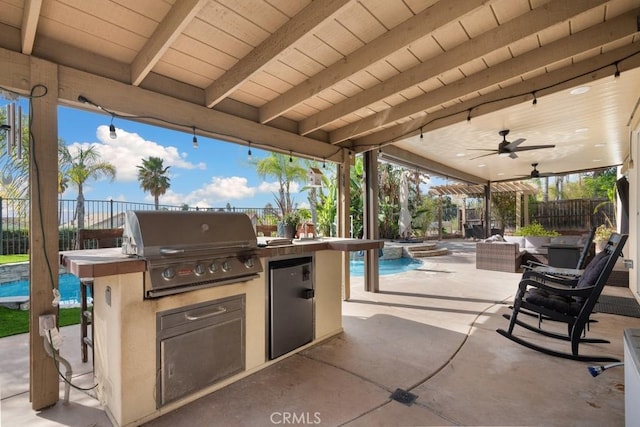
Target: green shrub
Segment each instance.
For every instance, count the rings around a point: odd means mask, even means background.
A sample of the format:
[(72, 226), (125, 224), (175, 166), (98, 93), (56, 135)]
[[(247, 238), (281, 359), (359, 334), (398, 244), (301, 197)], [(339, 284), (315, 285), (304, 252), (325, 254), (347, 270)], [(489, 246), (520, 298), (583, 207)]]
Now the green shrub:
[(514, 236), (536, 236), (551, 237), (555, 237), (561, 235), (557, 232), (552, 230), (546, 230), (542, 225), (537, 222), (533, 222), (528, 225), (520, 228), (514, 232)]

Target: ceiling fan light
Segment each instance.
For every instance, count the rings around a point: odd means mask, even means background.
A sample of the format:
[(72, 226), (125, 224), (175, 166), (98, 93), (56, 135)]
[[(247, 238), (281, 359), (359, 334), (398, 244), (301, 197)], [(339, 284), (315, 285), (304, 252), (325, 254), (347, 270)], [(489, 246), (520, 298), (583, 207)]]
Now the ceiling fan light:
[(506, 157), (510, 156), (511, 153), (509, 152), (499, 152), (498, 156), (499, 155), (501, 157)]

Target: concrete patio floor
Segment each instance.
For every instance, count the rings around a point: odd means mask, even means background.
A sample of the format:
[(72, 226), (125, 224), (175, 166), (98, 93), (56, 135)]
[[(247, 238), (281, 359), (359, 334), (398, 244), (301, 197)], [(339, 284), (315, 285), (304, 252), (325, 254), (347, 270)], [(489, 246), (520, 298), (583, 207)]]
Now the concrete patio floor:
[[(513, 343), (494, 332), (508, 323), (503, 317), (514, 295), (519, 274), (475, 270), (474, 242), (440, 242), (451, 250), (449, 255), (425, 259), (422, 267), (411, 272), (380, 277), (380, 293), (363, 293), (362, 278), (352, 280), (351, 300), (342, 304), (344, 333), (303, 351), (144, 425), (150, 427), (173, 426), (253, 426), (310, 424), (332, 426), (465, 425), (624, 426), (624, 373), (622, 368), (610, 369), (594, 379), (586, 368), (594, 364), (560, 359), (541, 354)], [(58, 404), (44, 411), (31, 411), (28, 399), (28, 347), (26, 335), (0, 339), (0, 394), (0, 426), (111, 426), (110, 422), (91, 392), (72, 390), (69, 405)], [(609, 338), (612, 344), (582, 344), (581, 353), (623, 357), (623, 329), (640, 327), (640, 319), (608, 314), (596, 314), (589, 335)], [(78, 326), (62, 328), (65, 341), (61, 354), (69, 358), (74, 368), (74, 383), (87, 388), (92, 382), (91, 363), (80, 363)], [(390, 395), (399, 388), (417, 395), (415, 402), (409, 406), (391, 399)], [(556, 345), (552, 340), (520, 329), (521, 334), (545, 345)], [(605, 294), (631, 296), (627, 288), (606, 287)]]

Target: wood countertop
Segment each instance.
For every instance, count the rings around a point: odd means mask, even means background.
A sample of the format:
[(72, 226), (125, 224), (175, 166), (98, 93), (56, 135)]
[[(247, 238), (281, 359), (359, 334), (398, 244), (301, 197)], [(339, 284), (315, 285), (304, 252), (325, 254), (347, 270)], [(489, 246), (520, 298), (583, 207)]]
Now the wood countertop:
[[(146, 262), (142, 259), (132, 256), (122, 254), (121, 248), (106, 248), (102, 249), (67, 251), (60, 253), (60, 264), (64, 266), (69, 273), (81, 278), (90, 278), (140, 272), (146, 271)], [(260, 258), (266, 258), (279, 256), (296, 255), (324, 250), (351, 251), (378, 249), (384, 247), (384, 241), (341, 238), (319, 238), (321, 239), (294, 240), (292, 244), (262, 247), (258, 249)]]

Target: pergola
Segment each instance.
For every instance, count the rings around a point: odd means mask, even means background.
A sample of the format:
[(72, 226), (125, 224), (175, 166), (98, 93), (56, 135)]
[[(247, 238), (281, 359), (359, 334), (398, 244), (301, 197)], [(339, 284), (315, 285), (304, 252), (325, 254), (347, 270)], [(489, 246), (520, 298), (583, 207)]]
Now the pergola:
[[(449, 195), (479, 198), (483, 198), (485, 210), (484, 215), (485, 218), (491, 218), (491, 206), (490, 199), (492, 193), (514, 193), (516, 202), (516, 224), (520, 224), (522, 209), (526, 212), (528, 211), (528, 197), (521, 197), (525, 196), (537, 194), (537, 188), (529, 184), (519, 181), (512, 182), (495, 182), (488, 185), (477, 185), (455, 184), (430, 187), (428, 194), (435, 196), (442, 196)], [(490, 231), (489, 227), (484, 228), (485, 237), (487, 237)], [(528, 222), (528, 215), (524, 216), (525, 226)], [(465, 210), (466, 206), (463, 207), (463, 218), (466, 218)], [(524, 200), (524, 208), (522, 205)]]

